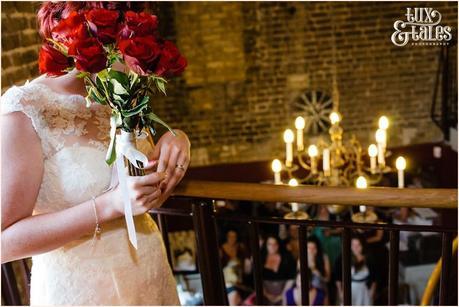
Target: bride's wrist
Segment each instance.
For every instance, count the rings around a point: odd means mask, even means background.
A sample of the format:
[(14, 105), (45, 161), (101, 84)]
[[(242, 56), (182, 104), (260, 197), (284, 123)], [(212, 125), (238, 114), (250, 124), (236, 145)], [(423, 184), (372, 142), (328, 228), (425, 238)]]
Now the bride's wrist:
[(99, 218), (101, 222), (104, 222), (112, 220), (122, 216), (124, 214), (118, 210), (119, 206), (116, 205), (116, 202), (119, 202), (117, 193), (113, 190), (107, 192), (96, 197), (96, 203), (98, 207), (98, 213), (100, 214)]

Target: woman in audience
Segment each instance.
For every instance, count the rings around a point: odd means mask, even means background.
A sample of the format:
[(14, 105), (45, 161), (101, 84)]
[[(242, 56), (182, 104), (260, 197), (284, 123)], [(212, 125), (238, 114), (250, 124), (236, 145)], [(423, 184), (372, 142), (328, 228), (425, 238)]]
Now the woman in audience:
[(233, 229), (229, 229), (226, 233), (226, 241), (220, 246), (220, 253), (228, 298), (229, 305), (238, 305), (242, 302), (241, 293), (239, 288), (242, 284), (242, 280), (244, 271), (245, 249), (243, 243), (239, 242), (237, 230)]
[[(373, 305), (376, 287), (376, 282), (374, 276), (374, 268), (371, 263), (370, 259), (364, 248), (365, 244), (364, 240), (360, 237), (353, 237), (351, 241), (351, 250), (352, 254), (351, 267), (351, 278), (352, 304), (353, 306), (360, 305)], [(340, 298), (342, 303), (343, 291), (341, 280), (339, 276), (337, 283)]]
[[(287, 306), (302, 306), (301, 299), (302, 301), (301, 288), (301, 276), (298, 272), (296, 279), (295, 284), (291, 287), (284, 293), (283, 298), (282, 305)], [(311, 271), (308, 277), (310, 277), (309, 282), (309, 305), (318, 306), (327, 305), (325, 302), (325, 292), (316, 288), (312, 286), (311, 277)]]
[(314, 235), (308, 238), (307, 246), (308, 252), (308, 267), (310, 271), (311, 287), (317, 291), (323, 299), (323, 304), (328, 305), (327, 284), (330, 280), (331, 271), (330, 264), (329, 260), (327, 255), (323, 254), (321, 245), (319, 241)]
[(263, 277), (264, 293), (270, 304), (275, 305), (281, 303), (284, 288), (287, 281), (295, 278), (296, 272), (296, 265), (293, 256), (282, 246), (278, 237), (271, 235), (269, 235), (266, 239), (261, 251), (261, 255), (263, 267)]

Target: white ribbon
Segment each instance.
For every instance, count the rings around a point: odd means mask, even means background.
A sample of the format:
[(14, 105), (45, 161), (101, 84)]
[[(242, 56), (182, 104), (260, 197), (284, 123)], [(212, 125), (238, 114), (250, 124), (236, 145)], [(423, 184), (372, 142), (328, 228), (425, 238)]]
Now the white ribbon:
[(129, 240), (133, 246), (137, 249), (137, 240), (136, 233), (132, 211), (132, 205), (130, 200), (129, 191), (127, 187), (127, 181), (125, 169), (124, 158), (125, 156), (135, 167), (139, 168), (137, 162), (139, 161), (146, 165), (148, 164), (148, 158), (141, 152), (136, 149), (135, 144), (135, 138), (134, 133), (131, 133), (121, 130), (121, 134), (116, 137), (116, 153), (117, 157), (116, 162), (117, 171), (124, 204), (124, 213), (127, 226)]

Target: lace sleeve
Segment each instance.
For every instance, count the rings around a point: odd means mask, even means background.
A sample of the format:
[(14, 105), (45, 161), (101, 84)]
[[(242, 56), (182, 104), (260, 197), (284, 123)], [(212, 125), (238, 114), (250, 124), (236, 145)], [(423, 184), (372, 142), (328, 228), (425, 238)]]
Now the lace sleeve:
[(51, 153), (51, 148), (46, 140), (46, 135), (44, 132), (44, 126), (43, 119), (38, 110), (30, 102), (32, 98), (29, 93), (28, 93), (19, 87), (13, 86), (4, 93), (1, 98), (1, 114), (4, 115), (15, 112), (21, 112), (27, 116), (31, 121), (32, 125), (41, 141), (44, 154), (47, 156)]

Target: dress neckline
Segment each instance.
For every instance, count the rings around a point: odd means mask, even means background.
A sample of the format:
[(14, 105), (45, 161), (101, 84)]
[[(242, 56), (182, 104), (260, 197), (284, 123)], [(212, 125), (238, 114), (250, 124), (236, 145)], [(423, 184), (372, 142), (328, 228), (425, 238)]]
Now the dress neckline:
[(68, 93), (68, 94), (56, 91), (56, 90), (52, 88), (48, 85), (44, 83), (36, 82), (28, 82), (22, 86), (38, 86), (44, 88), (49, 91), (53, 93), (55, 95), (68, 98), (70, 97), (75, 98), (77, 98), (84, 101), (86, 100), (85, 96), (78, 94), (72, 94)]

